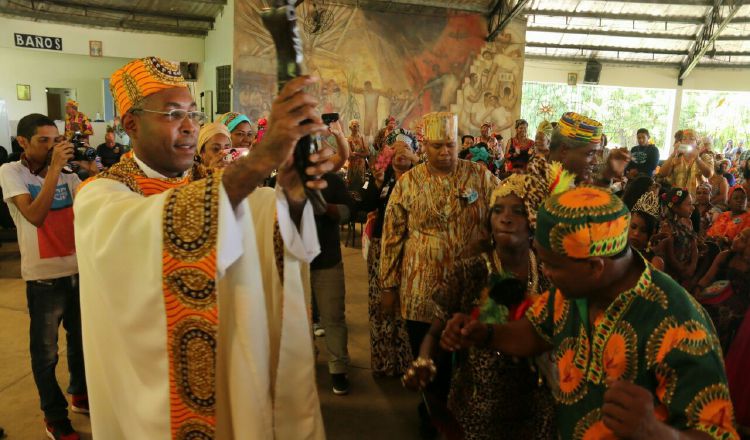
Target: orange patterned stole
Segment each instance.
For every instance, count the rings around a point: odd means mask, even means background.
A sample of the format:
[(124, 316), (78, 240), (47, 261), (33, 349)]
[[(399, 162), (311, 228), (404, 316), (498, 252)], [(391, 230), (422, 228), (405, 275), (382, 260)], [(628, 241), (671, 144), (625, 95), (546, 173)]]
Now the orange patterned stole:
[(214, 438), (215, 424), (215, 387), (218, 317), (216, 290), (216, 253), (218, 230), (218, 207), (221, 172), (207, 174), (203, 168), (197, 166), (182, 178), (154, 179), (146, 177), (132, 158), (127, 157), (93, 179), (107, 178), (119, 181), (138, 194), (149, 196), (172, 190), (165, 203), (163, 215), (162, 271), (163, 292), (167, 317), (167, 337), (169, 365), (170, 417), (172, 439), (199, 440)]

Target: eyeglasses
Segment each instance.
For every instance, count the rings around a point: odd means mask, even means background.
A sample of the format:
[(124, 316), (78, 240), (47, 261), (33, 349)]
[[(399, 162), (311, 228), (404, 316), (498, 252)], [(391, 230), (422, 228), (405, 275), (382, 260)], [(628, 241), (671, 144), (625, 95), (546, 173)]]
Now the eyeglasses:
[(174, 109), (167, 112), (157, 111), (146, 109), (132, 109), (131, 113), (144, 112), (165, 115), (170, 122), (179, 121), (189, 118), (191, 121), (201, 125), (206, 122), (207, 116), (204, 112), (196, 111), (188, 111), (180, 109)]

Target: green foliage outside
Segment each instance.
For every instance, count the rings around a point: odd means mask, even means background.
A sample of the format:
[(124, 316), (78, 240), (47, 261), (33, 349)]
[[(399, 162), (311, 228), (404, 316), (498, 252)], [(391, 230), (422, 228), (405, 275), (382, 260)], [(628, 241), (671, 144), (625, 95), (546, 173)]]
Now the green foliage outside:
[[(585, 85), (570, 86), (558, 83), (523, 82), (522, 117), (529, 121), (531, 137), (540, 122), (545, 119), (556, 121), (565, 111), (575, 111), (602, 122), (609, 141), (609, 146), (636, 146), (636, 131), (642, 127), (650, 131), (653, 143), (662, 151), (662, 157), (666, 157), (671, 146), (672, 133), (667, 132), (673, 116), (672, 109), (676, 91), (668, 89), (656, 89)], [(682, 106), (679, 121), (679, 128), (695, 128), (701, 136), (709, 136), (713, 141), (715, 150), (719, 152), (730, 138), (736, 145), (741, 141), (747, 142), (750, 138), (750, 92), (722, 92), (687, 90), (683, 93)]]
[(713, 140), (715, 152), (721, 151), (728, 140), (732, 139), (736, 146), (741, 140), (746, 142), (750, 135), (750, 93), (743, 92), (683, 91), (682, 108), (680, 116), (680, 127), (694, 127), (701, 135), (708, 136)]
[(599, 121), (604, 125), (604, 131), (609, 140), (609, 147), (622, 146), (632, 147), (637, 144), (636, 133), (639, 128), (647, 128), (650, 132), (653, 143), (666, 152), (667, 145), (666, 140), (672, 137), (667, 131), (672, 115), (670, 110), (675, 98), (675, 91), (666, 89), (653, 89), (584, 85), (570, 86), (558, 83), (524, 82), (522, 98), (522, 117), (530, 122), (530, 132), (534, 132), (539, 123), (545, 119), (556, 121), (564, 112), (573, 111), (583, 114)]

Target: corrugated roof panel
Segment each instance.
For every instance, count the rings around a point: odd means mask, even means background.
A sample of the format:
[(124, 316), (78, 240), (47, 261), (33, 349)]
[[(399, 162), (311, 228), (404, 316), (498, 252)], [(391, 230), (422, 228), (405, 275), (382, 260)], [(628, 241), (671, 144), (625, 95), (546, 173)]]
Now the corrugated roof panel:
[[(655, 62), (673, 65), (682, 63), (703, 27), (704, 16), (711, 11), (711, 5), (679, 5), (651, 2), (580, 0), (533, 0), (528, 7), (530, 15), (526, 41), (531, 45), (548, 47), (527, 47), (527, 54), (538, 56), (565, 57), (585, 60), (588, 56), (603, 60), (612, 60), (624, 62)], [(715, 55), (729, 52), (750, 53), (750, 22), (744, 23), (730, 23), (702, 61), (709, 64), (748, 63), (747, 57), (734, 55), (724, 57)], [(746, 20), (750, 15), (750, 5), (744, 5), (736, 15)], [(635, 20), (646, 16), (649, 20)], [(550, 15), (544, 15), (545, 9)]]
[(576, 11), (585, 12), (596, 12), (613, 14), (645, 14), (663, 17), (670, 16), (685, 16), (700, 17), (704, 16), (708, 9), (704, 6), (668, 5), (652, 3), (629, 3), (614, 1), (568, 0), (552, 1), (546, 0), (532, 2), (531, 9), (538, 9), (563, 10), (574, 12)]

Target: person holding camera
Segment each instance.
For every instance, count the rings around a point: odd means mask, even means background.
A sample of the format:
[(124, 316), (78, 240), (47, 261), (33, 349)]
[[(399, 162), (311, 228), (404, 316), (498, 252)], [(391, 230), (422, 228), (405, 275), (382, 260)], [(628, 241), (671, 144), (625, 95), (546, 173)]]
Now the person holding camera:
[[(70, 382), (66, 392), (72, 395), (71, 409), (75, 412), (88, 413), (88, 402), (81, 334), (78, 277), (73, 219), (73, 201), (76, 189), (81, 182), (77, 175), (63, 169), (75, 158), (75, 147), (60, 136), (54, 121), (42, 114), (31, 114), (20, 119), (17, 130), (17, 139), (23, 149), (20, 161), (7, 163), (0, 167), (0, 186), (17, 230), (21, 261), (22, 276), (26, 283), (26, 291), (30, 320), (30, 350), (32, 370), (44, 413), (47, 434), (52, 438), (79, 439), (68, 417), (68, 402), (61, 390), (55, 375), (58, 358), (58, 328), (62, 322), (67, 334), (67, 353)], [(96, 175), (97, 170), (94, 162), (82, 161), (78, 165)]]
[(669, 184), (674, 187), (686, 188), (695, 199), (698, 186), (712, 176), (714, 167), (714, 160), (710, 150), (698, 150), (698, 140), (696, 132), (691, 129), (686, 129), (682, 131), (682, 136), (671, 155), (664, 163), (661, 167), (658, 176), (666, 179)]
[(232, 144), (231, 135), (226, 125), (218, 121), (211, 123), (205, 124), (201, 129), (198, 136), (197, 151), (197, 158), (203, 166), (210, 170), (218, 168), (222, 168), (229, 164), (232, 160), (227, 159), (227, 154), (232, 150)]

